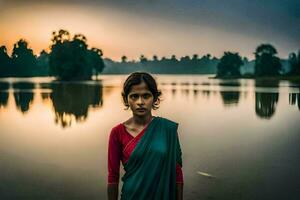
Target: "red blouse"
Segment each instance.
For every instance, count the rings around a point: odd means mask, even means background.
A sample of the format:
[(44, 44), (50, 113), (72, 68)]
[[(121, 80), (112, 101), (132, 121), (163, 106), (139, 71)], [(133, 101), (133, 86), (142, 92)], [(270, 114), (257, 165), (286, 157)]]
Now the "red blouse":
[[(126, 129), (124, 124), (120, 123), (112, 129), (109, 137), (108, 154), (108, 184), (119, 184), (120, 162), (121, 160), (123, 165), (127, 162), (130, 156), (136, 145), (145, 132), (147, 126), (135, 137), (132, 136)], [(176, 183), (182, 183), (183, 185), (183, 175), (181, 167), (177, 162), (176, 167)]]

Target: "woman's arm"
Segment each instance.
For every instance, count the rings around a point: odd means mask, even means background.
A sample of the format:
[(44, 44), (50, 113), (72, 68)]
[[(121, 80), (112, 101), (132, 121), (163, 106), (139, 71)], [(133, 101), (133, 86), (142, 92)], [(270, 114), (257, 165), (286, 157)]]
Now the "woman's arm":
[(183, 184), (179, 183), (177, 183), (176, 186), (176, 200), (183, 200)]
[(108, 184), (107, 186), (107, 190), (108, 200), (118, 200), (118, 184)]
[(118, 190), (119, 180), (120, 164), (121, 152), (121, 148), (118, 140), (118, 136), (116, 131), (117, 130), (113, 129), (109, 137), (108, 152), (108, 175), (107, 194), (108, 200), (118, 200)]
[(180, 144), (178, 132), (177, 131), (176, 144), (176, 200), (183, 200), (183, 180), (182, 163), (182, 155), (181, 146)]

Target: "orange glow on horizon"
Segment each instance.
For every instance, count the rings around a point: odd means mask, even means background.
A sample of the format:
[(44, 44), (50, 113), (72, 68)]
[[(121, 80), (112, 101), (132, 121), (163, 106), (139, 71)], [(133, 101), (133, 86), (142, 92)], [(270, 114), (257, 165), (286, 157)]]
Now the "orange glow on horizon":
[[(230, 51), (239, 52), (241, 56), (246, 56), (251, 59), (253, 58), (253, 53), (257, 45), (265, 41), (258, 38), (250, 38), (240, 34), (217, 29), (212, 27), (196, 27), (186, 24), (179, 26), (174, 22), (158, 20), (147, 20), (136, 17), (133, 13), (127, 13), (120, 11), (113, 10), (105, 7), (97, 8), (85, 6), (64, 5), (58, 6), (44, 4), (42, 5), (21, 6), (4, 10), (0, 15), (0, 33), (1, 31), (0, 45), (5, 45), (10, 55), (13, 48), (13, 44), (22, 38), (28, 41), (29, 45), (37, 56), (43, 50), (49, 50), (51, 42), (52, 32), (61, 29), (67, 29), (72, 35), (80, 33), (86, 36), (88, 46), (102, 49), (104, 56), (116, 60), (121, 60), (121, 56), (126, 55), (129, 61), (133, 59), (138, 60), (141, 54), (151, 59), (153, 55), (157, 55), (159, 58), (174, 55), (178, 58), (187, 55), (191, 56), (196, 53), (200, 57), (208, 53), (217, 57), (221, 57), (224, 51)], [(220, 44), (220, 38), (224, 38)]]

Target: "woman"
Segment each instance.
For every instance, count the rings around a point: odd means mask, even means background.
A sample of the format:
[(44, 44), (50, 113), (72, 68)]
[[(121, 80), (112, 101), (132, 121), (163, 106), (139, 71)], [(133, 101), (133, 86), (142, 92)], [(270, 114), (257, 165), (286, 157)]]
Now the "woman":
[(160, 101), (161, 92), (158, 91), (156, 82), (150, 74), (143, 72), (133, 72), (124, 82), (122, 95), (125, 106), (131, 109), (132, 113), (132, 117), (112, 128), (109, 139), (108, 158), (108, 184), (107, 191), (109, 200), (118, 200), (118, 191), (120, 164), (121, 160), (124, 167), (125, 173), (122, 178), (123, 184), (121, 195), (121, 200), (179, 200), (183, 198), (183, 178), (182, 169), (181, 150), (177, 132), (178, 124), (170, 120), (160, 117), (152, 115), (152, 109), (157, 109)]

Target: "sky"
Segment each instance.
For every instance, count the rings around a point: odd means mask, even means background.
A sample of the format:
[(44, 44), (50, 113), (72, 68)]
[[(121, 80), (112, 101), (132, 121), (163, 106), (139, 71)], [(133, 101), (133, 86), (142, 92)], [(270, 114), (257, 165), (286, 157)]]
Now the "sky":
[(129, 60), (138, 59), (142, 54), (151, 59), (154, 54), (161, 58), (162, 56), (169, 57), (174, 54), (179, 58), (183, 56), (197, 54), (201, 57), (207, 53), (220, 58), (225, 51), (239, 52), (240, 55), (252, 59), (256, 47), (263, 43), (269, 43), (275, 46), (280, 57), (287, 58), (289, 53), (296, 52), (300, 49), (300, 0), (228, 0), (224, 1), (218, 0), (95, 0), (54, 0), (50, 1), (38, 0), (0, 0), (0, 45), (5, 45), (10, 53), (15, 42), (22, 38), (26, 39), (36, 55), (43, 49), (49, 50), (52, 32), (61, 29), (67, 29), (72, 35), (80, 33), (86, 36), (89, 47), (94, 47), (102, 49), (104, 56), (116, 60), (120, 60), (121, 56), (126, 55)]

